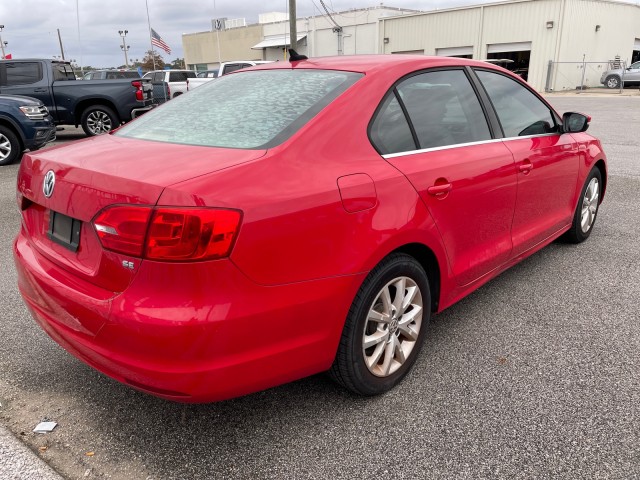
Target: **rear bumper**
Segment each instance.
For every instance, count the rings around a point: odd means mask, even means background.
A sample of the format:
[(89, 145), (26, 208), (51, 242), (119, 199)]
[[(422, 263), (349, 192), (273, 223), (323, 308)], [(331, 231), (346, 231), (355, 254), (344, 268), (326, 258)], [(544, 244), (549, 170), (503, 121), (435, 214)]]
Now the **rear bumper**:
[(271, 287), (257, 285), (249, 280), (228, 260), (190, 264), (163, 264), (145, 261), (127, 291), (109, 298), (107, 294), (93, 295), (62, 282), (55, 275), (56, 267), (32, 249), (27, 239), (20, 233), (14, 244), (14, 256), (18, 273), (20, 291), (34, 318), (51, 337), (68, 351), (86, 363), (113, 378), (138, 389), (166, 399), (188, 402), (207, 402), (228, 399), (271, 387), (326, 370), (332, 363), (350, 303), (365, 274)]

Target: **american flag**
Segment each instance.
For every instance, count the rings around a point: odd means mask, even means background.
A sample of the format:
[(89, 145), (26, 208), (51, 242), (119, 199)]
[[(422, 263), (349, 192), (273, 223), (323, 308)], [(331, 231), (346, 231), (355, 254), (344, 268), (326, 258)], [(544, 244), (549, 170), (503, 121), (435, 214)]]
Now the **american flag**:
[(154, 29), (151, 29), (151, 44), (163, 50), (168, 54), (171, 54), (171, 49), (168, 45)]

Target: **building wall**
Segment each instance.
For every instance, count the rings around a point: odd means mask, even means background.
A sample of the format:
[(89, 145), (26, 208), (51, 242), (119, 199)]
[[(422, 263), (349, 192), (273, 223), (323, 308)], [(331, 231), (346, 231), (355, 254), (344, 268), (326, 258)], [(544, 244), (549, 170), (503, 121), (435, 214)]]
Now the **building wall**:
[[(536, 89), (543, 90), (546, 84), (549, 61), (577, 63), (555, 65), (550, 85), (553, 90), (574, 89), (581, 80), (580, 75), (576, 76), (576, 70), (580, 70), (584, 53), (586, 61), (601, 62), (601, 66), (592, 65), (584, 70), (591, 76), (585, 84), (598, 85), (599, 73), (609, 60), (619, 54), (623, 60), (630, 60), (635, 40), (640, 38), (640, 8), (636, 5), (593, 0), (525, 0), (428, 12), (397, 18), (382, 19), (379, 23), (378, 48), (380, 53), (397, 53), (411, 51), (422, 51), (427, 55), (435, 55), (437, 49), (473, 46), (473, 59), (486, 59), (488, 45), (524, 42), (531, 42), (531, 52), (528, 81)], [(595, 25), (600, 25), (599, 32), (595, 31)], [(554, 22), (551, 28), (547, 27), (548, 22)]]
[[(378, 20), (386, 16), (398, 16), (412, 11), (386, 7), (373, 7), (365, 9), (357, 9), (332, 15), (335, 21), (343, 28), (342, 37), (342, 53), (346, 55), (357, 54), (372, 54), (377, 53)], [(330, 56), (339, 54), (338, 34), (332, 30), (336, 26), (325, 16), (315, 16), (297, 19), (297, 34), (306, 34), (306, 39), (299, 45), (298, 52), (312, 57)], [(288, 22), (278, 22), (264, 25), (264, 38), (286, 35), (288, 36), (289, 31)], [(283, 47), (273, 47), (265, 49), (265, 59), (274, 60), (284, 58)]]
[[(182, 41), (186, 65), (207, 65), (207, 68), (216, 68), (219, 62), (238, 60), (263, 60), (261, 51), (250, 48), (262, 40), (262, 26), (260, 24), (218, 32), (213, 31), (189, 34), (183, 34)], [(220, 56), (218, 52), (218, 38), (220, 42)]]
[[(401, 53), (421, 53), (432, 56), (447, 49), (471, 49), (474, 59), (486, 59), (489, 45), (531, 42), (528, 82), (541, 92), (546, 86), (549, 61), (574, 63), (557, 63), (551, 71), (550, 88), (554, 90), (574, 89), (581, 81), (583, 55), (586, 62), (595, 62), (584, 68), (586, 85), (597, 86), (606, 62), (617, 55), (630, 62), (635, 42), (640, 43), (640, 9), (637, 5), (600, 0), (519, 0), (420, 13), (383, 6), (341, 12), (333, 17), (343, 28), (342, 54)], [(244, 59), (263, 60), (282, 60), (286, 58), (283, 45), (253, 51), (251, 47), (266, 39), (288, 36), (289, 31), (288, 22), (280, 21), (219, 32), (207, 32), (182, 35), (186, 65), (204, 64), (213, 69), (219, 61)], [(325, 15), (297, 19), (297, 31), (306, 37), (298, 44), (298, 52), (313, 57), (339, 55), (338, 34), (333, 31), (334, 25)], [(220, 41), (220, 57), (218, 53), (218, 34)], [(596, 24), (601, 26), (596, 33)]]

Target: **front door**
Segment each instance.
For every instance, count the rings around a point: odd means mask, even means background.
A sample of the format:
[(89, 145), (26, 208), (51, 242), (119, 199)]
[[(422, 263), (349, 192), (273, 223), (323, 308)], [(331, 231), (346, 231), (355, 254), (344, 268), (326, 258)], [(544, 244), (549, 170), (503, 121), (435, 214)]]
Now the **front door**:
[(570, 134), (561, 134), (558, 119), (548, 106), (532, 92), (516, 81), (499, 73), (477, 69), (477, 74), (490, 98), (504, 132), (504, 144), (512, 152), (516, 167), (518, 187), (517, 199), (512, 228), (513, 255), (517, 256), (535, 246), (569, 225), (572, 220), (579, 162), (577, 143)]
[[(513, 156), (501, 140), (493, 140), (481, 105), (463, 69), (429, 71), (412, 76), (401, 82), (387, 99), (372, 126), (372, 141), (383, 146), (379, 149), (390, 163), (403, 172), (418, 192), (433, 218), (444, 242), (451, 268), (458, 284), (462, 286), (474, 281), (505, 263), (510, 257), (512, 246), (510, 229), (516, 200), (516, 178)], [(402, 115), (406, 111), (409, 122)]]

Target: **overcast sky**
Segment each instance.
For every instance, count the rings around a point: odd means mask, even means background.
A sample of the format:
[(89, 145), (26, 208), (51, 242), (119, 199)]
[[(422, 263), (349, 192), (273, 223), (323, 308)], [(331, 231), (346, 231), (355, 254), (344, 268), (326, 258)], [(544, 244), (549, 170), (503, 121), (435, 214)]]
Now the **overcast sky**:
[[(133, 60), (142, 58), (150, 47), (145, 0), (0, 0), (0, 24), (5, 26), (0, 33), (2, 40), (8, 42), (5, 53), (11, 53), (14, 58), (51, 58), (61, 55), (57, 33), (60, 29), (66, 60), (72, 59), (96, 67), (114, 67), (124, 64), (124, 55), (120, 47), (122, 42), (118, 30), (128, 30), (126, 41), (129, 46), (129, 58)], [(183, 56), (181, 34), (211, 30), (211, 18), (246, 18), (247, 23), (257, 23), (259, 13), (286, 12), (289, 0), (148, 0), (149, 14), (152, 26), (172, 49), (171, 56), (159, 51), (166, 63)], [(481, 2), (477, 0), (388, 0), (383, 3), (388, 6), (423, 10), (430, 10)], [(370, 7), (379, 4), (381, 0), (325, 0), (325, 4), (334, 11)], [(320, 0), (297, 0), (298, 17), (320, 14)]]

